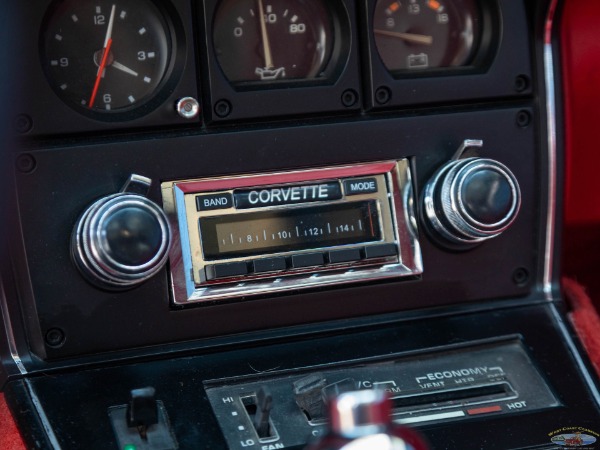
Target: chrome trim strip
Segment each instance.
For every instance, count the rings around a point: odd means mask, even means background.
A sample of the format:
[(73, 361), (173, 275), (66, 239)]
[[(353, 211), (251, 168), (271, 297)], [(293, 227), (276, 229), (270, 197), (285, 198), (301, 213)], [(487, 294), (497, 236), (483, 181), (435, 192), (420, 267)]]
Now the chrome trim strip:
[(547, 301), (552, 301), (552, 270), (554, 258), (554, 246), (556, 211), (556, 173), (557, 169), (556, 158), (557, 149), (556, 134), (556, 108), (552, 40), (552, 34), (556, 9), (558, 0), (552, 0), (548, 12), (545, 25), (544, 46), (544, 72), (546, 88), (546, 101), (548, 136), (548, 198), (547, 211), (546, 234), (544, 257), (543, 290)]
[(212, 287), (197, 287), (191, 296), (183, 302), (179, 300), (176, 304), (183, 304), (211, 300), (222, 300), (245, 296), (253, 296), (290, 290), (294, 289), (298, 290), (307, 288), (346, 284), (355, 282), (397, 277), (418, 275), (420, 272), (416, 269), (409, 268), (402, 264), (388, 264), (380, 267), (360, 269), (359, 267), (346, 270), (340, 273), (336, 272), (329, 273), (325, 272), (317, 272), (308, 274), (304, 276), (289, 276), (264, 279), (264, 281), (242, 282), (231, 284), (216, 285)]
[(10, 354), (21, 375), (25, 375), (28, 373), (18, 353), (14, 333), (10, 319), (6, 297), (3, 284), (0, 279), (0, 313), (2, 314), (5, 331)]
[(399, 419), (393, 419), (394, 423), (404, 424), (408, 424), (439, 420), (454, 418), (463, 417), (466, 415), (463, 411), (453, 411), (455, 412), (450, 412), (435, 414), (421, 416), (415, 417), (410, 417)]
[[(176, 283), (174, 279), (175, 287), (181, 290), (181, 286), (185, 286), (185, 295), (190, 299), (194, 294), (195, 288), (193, 280), (194, 276), (192, 261), (192, 251), (189, 244), (190, 240), (187, 224), (187, 218), (185, 206), (185, 194), (176, 184), (173, 188), (177, 213), (176, 226), (173, 227), (174, 230), (179, 230), (180, 252), (181, 250), (180, 264), (183, 264), (183, 275), (180, 277), (183, 282)], [(178, 248), (174, 244), (171, 248), (171, 253), (176, 255), (172, 260), (177, 260), (177, 253)], [(174, 298), (182, 298), (181, 294), (174, 292)], [(170, 270), (173, 273), (175, 269), (175, 264)]]
[(54, 433), (51, 425), (39, 399), (29, 379), (24, 379), (25, 383), (27, 387), (32, 402), (39, 417), (45, 432), (47, 436), (50, 443), (55, 450), (60, 450), (61, 447)]

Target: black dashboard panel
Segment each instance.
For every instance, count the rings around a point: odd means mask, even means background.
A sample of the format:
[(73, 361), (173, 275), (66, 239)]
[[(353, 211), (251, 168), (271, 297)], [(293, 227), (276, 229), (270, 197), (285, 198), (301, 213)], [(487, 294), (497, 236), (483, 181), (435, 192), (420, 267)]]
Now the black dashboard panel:
[[(524, 101), (519, 107), (416, 117), (392, 118), (316, 125), (177, 137), (164, 140), (142, 140), (114, 143), (98, 152), (96, 145), (49, 149), (43, 152), (31, 152), (37, 163), (34, 173), (17, 175), (24, 234), (34, 296), (25, 303), (40, 317), (29, 325), (44, 335), (52, 328), (64, 329), (68, 339), (59, 349), (41, 347), (36, 350), (51, 357), (72, 356), (88, 352), (106, 351), (260, 329), (268, 323), (276, 327), (327, 319), (443, 305), (490, 299), (526, 296), (532, 292), (532, 278), (537, 270), (531, 250), (536, 244), (536, 212), (543, 206), (536, 202), (534, 181), (540, 177), (535, 168), (534, 152), (535, 142), (533, 125), (523, 128), (517, 124), (517, 114), (531, 107)], [(345, 164), (365, 160), (365, 153), (373, 160), (413, 158), (417, 185), (423, 185), (439, 165), (452, 156), (464, 136), (476, 136), (484, 141), (484, 155), (503, 162), (514, 170), (522, 186), (523, 206), (515, 225), (500, 237), (467, 252), (448, 252), (427, 241), (424, 230), (420, 230), (424, 264), (423, 277), (417, 280), (358, 286), (347, 291), (344, 309), (338, 310), (337, 296), (322, 290), (307, 296), (302, 294), (179, 311), (170, 306), (166, 270), (140, 287), (122, 293), (108, 294), (90, 285), (80, 277), (70, 258), (68, 245), (72, 227), (87, 205), (97, 198), (117, 191), (131, 172), (139, 172), (155, 180), (210, 176), (218, 166), (221, 176), (273, 171), (279, 167), (273, 157), (284, 149), (288, 169), (333, 164)], [(377, 303), (364, 302), (362, 292), (372, 292), (378, 299)], [(159, 187), (154, 185), (150, 198), (160, 203)], [(529, 275), (525, 281), (514, 279), (515, 273), (523, 270)], [(241, 323), (224, 319), (233, 314), (247, 318)], [(65, 173), (64, 160), (75, 170), (70, 174)], [(137, 317), (135, 334), (130, 330), (132, 317)], [(267, 311), (259, 315), (254, 312), (263, 304)], [(161, 163), (166, 153), (171, 163), (167, 166)], [(309, 139), (310, 134), (320, 137), (316, 143)]]
[[(149, 101), (111, 112), (108, 87), (115, 70), (133, 77), (149, 53), (119, 54), (119, 31), (130, 11), (104, 0), (82, 2), (85, 13), (74, 13), (72, 0), (41, 0), (31, 4), (11, 2), (19, 28), (17, 109), (13, 112), (16, 135), (8, 200), (14, 213), (7, 217), (9, 259), (2, 267), (0, 304), (8, 341), (1, 349), (0, 381), (13, 410), (30, 410), (23, 423), (27, 442), (41, 442), (42, 448), (117, 448), (108, 408), (125, 404), (130, 390), (153, 385), (171, 423), (166, 427), (183, 448), (230, 448), (205, 389), (275, 369), (281, 375), (314, 373), (320, 367), (364, 366), (374, 358), (426, 358), (434, 351), (448, 356), (457, 347), (516, 341), (543, 382), (549, 401), (535, 410), (526, 408), (529, 392), (504, 391), (511, 400), (491, 405), (498, 414), (464, 418), (457, 413), (429, 423), (413, 422), (436, 448), (550, 448), (549, 433), (567, 426), (595, 427), (599, 420), (598, 386), (565, 322), (556, 261), (561, 181), (556, 168), (561, 161), (560, 98), (551, 45), (556, 1), (479, 1), (473, 56), (457, 66), (425, 67), (434, 38), (422, 29), (395, 30), (396, 22), (384, 22), (408, 49), (407, 61), (416, 69), (387, 71), (378, 53), (372, 23), (376, 0), (326, 0), (323, 7), (332, 15), (317, 44), (305, 35), (307, 45), (331, 48), (319, 70), (293, 78), (293, 62), (278, 63), (279, 42), (310, 31), (298, 0), (283, 3), (239, 0), (244, 7), (226, 19), (235, 43), (254, 25), (251, 63), (259, 66), (233, 75), (219, 64), (215, 41), (223, 42), (215, 24), (219, 0), (175, 0), (154, 3), (165, 15), (174, 47), (166, 75)], [(352, 240), (301, 239), (299, 229), (293, 246), (261, 243), (269, 252), (235, 255), (217, 269), (182, 263), (216, 256), (198, 245), (204, 232), (195, 214), (202, 208), (196, 194), (215, 200), (211, 214), (249, 214), (238, 202), (241, 192), (282, 196), (317, 184), (339, 188), (331, 198), (262, 205), (247, 217), (294, 217), (324, 235), (325, 220), (310, 218), (324, 210), (346, 211), (356, 205), (374, 207), (379, 215), (363, 213), (357, 221), (382, 218), (379, 233), (354, 233)], [(113, 229), (92, 228), (111, 215), (96, 217), (98, 199), (134, 201), (141, 197), (153, 203), (172, 228), (141, 243), (174, 236), (168, 263), (155, 265), (155, 275), (130, 284), (134, 265), (120, 264), (111, 243)], [(44, 39), (66, 40), (61, 30), (44, 33), (49, 7), (67, 12), (66, 23), (94, 16), (97, 50), (88, 56), (90, 104), (98, 92), (106, 111), (86, 111), (63, 102), (57, 92), (64, 85), (46, 77), (44, 64), (61, 68), (61, 57), (44, 55)], [(406, 14), (417, 15), (423, 6), (442, 28), (448, 19), (442, 1), (412, 0)], [(178, 292), (196, 293), (218, 282), (228, 294), (226, 300), (185, 301)], [(256, 441), (241, 448), (302, 448), (305, 435), (273, 442)], [(116, 241), (136, 244), (147, 229), (128, 221)], [(371, 277), (395, 264), (406, 270), (401, 277)], [(378, 181), (378, 196), (352, 191), (351, 184), (370, 186)], [(404, 13), (403, 2), (390, 1), (385, 14)], [(465, 160), (480, 165), (473, 173), (458, 170)], [(87, 217), (94, 233), (74, 228)], [(432, 179), (454, 179), (436, 190)], [(382, 253), (368, 255), (373, 239)], [(140, 205), (122, 204), (134, 216)], [(85, 419), (72, 427), (74, 412)], [(191, 110), (176, 109), (182, 98)], [(289, 289), (272, 288), (292, 281)]]

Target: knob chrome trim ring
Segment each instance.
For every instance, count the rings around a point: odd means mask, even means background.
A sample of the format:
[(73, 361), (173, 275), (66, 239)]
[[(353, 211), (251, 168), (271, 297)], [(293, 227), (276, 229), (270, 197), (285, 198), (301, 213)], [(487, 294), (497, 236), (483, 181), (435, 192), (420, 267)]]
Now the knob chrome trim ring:
[[(496, 237), (510, 226), (515, 220), (521, 205), (521, 197), (519, 185), (515, 177), (509, 169), (501, 163), (491, 159), (474, 157), (465, 159), (453, 160), (447, 163), (438, 170), (426, 185), (423, 198), (425, 215), (434, 231), (447, 240), (455, 244), (475, 244)], [(483, 169), (492, 170), (504, 176), (510, 187), (512, 198), (510, 209), (502, 219), (494, 223), (487, 224), (477, 220), (468, 211), (461, 196), (462, 188), (467, 177), (474, 172)]]
[[(98, 200), (90, 206), (77, 222), (72, 239), (72, 254), (79, 269), (89, 280), (98, 285), (114, 289), (125, 289), (137, 285), (151, 277), (161, 270), (167, 260), (171, 241), (171, 230), (166, 216), (160, 207), (153, 202), (140, 195), (127, 193), (118, 193)], [(148, 261), (139, 265), (126, 265), (118, 262), (110, 254), (104, 231), (104, 226), (109, 218), (115, 213), (122, 209), (135, 206), (151, 214), (157, 221), (161, 230), (161, 241), (160, 246), (155, 255)]]
[(471, 244), (481, 242), (486, 239), (482, 237), (465, 237), (457, 236), (454, 232), (450, 230), (451, 226), (450, 223), (444, 224), (438, 215), (436, 202), (435, 199), (437, 195), (437, 188), (439, 184), (444, 182), (446, 173), (458, 162), (453, 161), (441, 167), (428, 182), (425, 187), (423, 198), (425, 216), (436, 233), (450, 242), (461, 244)]

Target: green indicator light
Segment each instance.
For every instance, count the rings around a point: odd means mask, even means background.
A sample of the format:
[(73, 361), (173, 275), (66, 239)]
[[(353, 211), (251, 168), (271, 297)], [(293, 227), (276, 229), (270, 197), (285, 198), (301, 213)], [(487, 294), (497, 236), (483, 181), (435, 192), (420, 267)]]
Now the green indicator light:
[(123, 450), (136, 450), (136, 446), (133, 444), (126, 444), (123, 448)]

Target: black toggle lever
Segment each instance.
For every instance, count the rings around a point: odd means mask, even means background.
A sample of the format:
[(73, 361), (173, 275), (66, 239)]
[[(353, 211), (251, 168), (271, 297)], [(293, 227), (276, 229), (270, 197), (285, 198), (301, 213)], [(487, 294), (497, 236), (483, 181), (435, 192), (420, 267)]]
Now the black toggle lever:
[(254, 418), (254, 426), (260, 439), (261, 438), (271, 437), (270, 422), (270, 414), (272, 407), (273, 399), (270, 391), (265, 385), (256, 393), (256, 412)]
[(129, 402), (127, 406), (126, 417), (128, 427), (136, 427), (142, 439), (147, 441), (147, 431), (149, 427), (158, 423), (158, 408), (155, 396), (155, 388), (151, 387), (137, 389), (131, 390)]
[(298, 380), (293, 383), (293, 391), (296, 402), (305, 414), (309, 420), (315, 420), (324, 419), (326, 413), (324, 400), (322, 391), (326, 385), (327, 381), (321, 373), (315, 373), (306, 376)]

